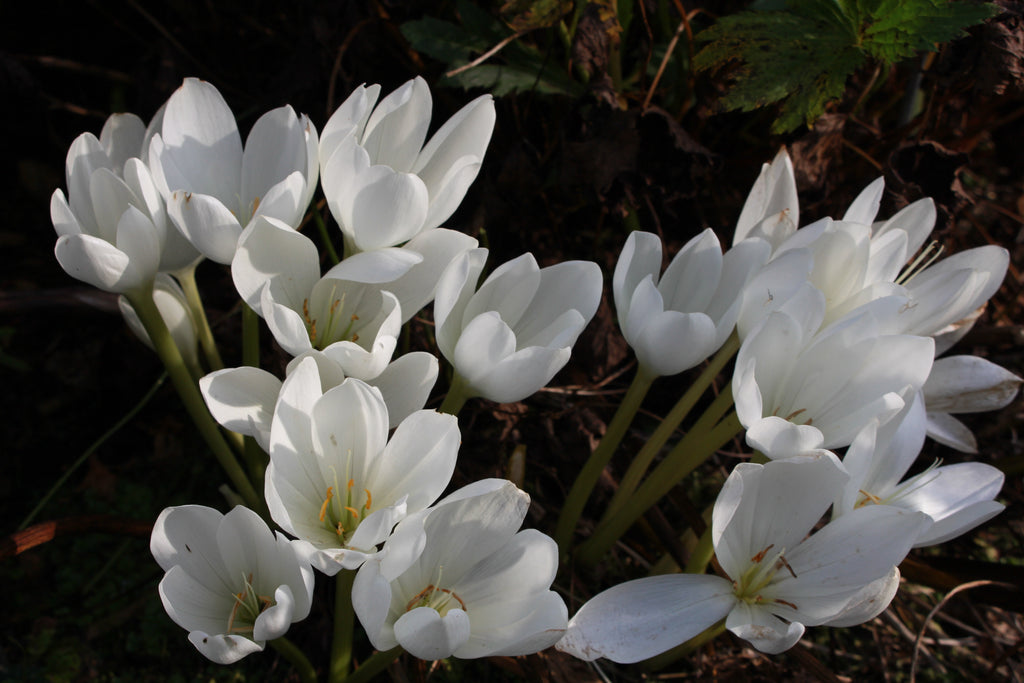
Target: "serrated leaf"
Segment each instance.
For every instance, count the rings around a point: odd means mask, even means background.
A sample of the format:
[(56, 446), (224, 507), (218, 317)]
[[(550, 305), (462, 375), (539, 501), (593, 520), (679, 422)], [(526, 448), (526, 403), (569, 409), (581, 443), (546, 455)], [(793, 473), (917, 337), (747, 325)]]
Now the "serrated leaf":
[(697, 70), (708, 70), (737, 60), (742, 64), (735, 74), (735, 85), (721, 101), (726, 108), (748, 111), (776, 102), (782, 102), (781, 114), (773, 127), (773, 132), (786, 132), (804, 123), (808, 125), (823, 112), (828, 101), (842, 95), (846, 78), (864, 61), (864, 55), (853, 46), (845, 28), (819, 19), (805, 17), (786, 12), (739, 13), (723, 18), (697, 37), (709, 44), (694, 58)]
[(946, 42), (965, 34), (964, 29), (981, 22), (999, 12), (994, 5), (980, 5), (963, 2), (953, 3), (941, 0), (882, 0), (871, 14), (872, 22), (864, 30), (864, 49), (874, 57), (890, 64), (923, 51), (932, 51), (936, 43)]

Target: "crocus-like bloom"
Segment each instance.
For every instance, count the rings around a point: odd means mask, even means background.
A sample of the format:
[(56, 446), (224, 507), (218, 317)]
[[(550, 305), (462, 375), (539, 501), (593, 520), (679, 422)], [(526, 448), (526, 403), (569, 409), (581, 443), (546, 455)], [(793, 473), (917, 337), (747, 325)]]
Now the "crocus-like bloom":
[(356, 569), (389, 537), (396, 523), (408, 515), (424, 509), (436, 500), (448, 483), (455, 467), (460, 437), (456, 417), (427, 410), (415, 412), (400, 423), (388, 441), (389, 413), (379, 391), (352, 377), (324, 393), (315, 361), (306, 357), (285, 380), (277, 402), (270, 435), (270, 464), (267, 469), (265, 494), (272, 517), (286, 531), (301, 539), (297, 542), (315, 567), (331, 576), (341, 569)]
[[(796, 427), (821, 432), (819, 447), (834, 448), (848, 445), (859, 430), (873, 418), (894, 415), (903, 405), (906, 392), (919, 390), (927, 378), (933, 359), (933, 342), (930, 338), (907, 335), (882, 335), (871, 305), (816, 333), (825, 312), (824, 299), (810, 299), (796, 311), (782, 309), (770, 315), (743, 343), (738, 354), (733, 380), (733, 390), (738, 418), (747, 430), (747, 441), (754, 447), (783, 430)], [(872, 302), (881, 309), (884, 302)]]
[(747, 238), (756, 237), (764, 239), (774, 248), (779, 246), (783, 240), (794, 232), (799, 224), (799, 209), (793, 164), (786, 150), (782, 148), (771, 163), (764, 164), (745, 202), (734, 233), (734, 246)]
[[(181, 355), (190, 368), (200, 368), (198, 355), (196, 329), (184, 292), (174, 279), (163, 273), (158, 273), (154, 281), (153, 290), (153, 299)], [(121, 296), (118, 301), (119, 307), (129, 327), (140, 340), (152, 349), (153, 345), (149, 335), (127, 297)]]
[(155, 523), (151, 538), (151, 553), (166, 573), (159, 586), (160, 597), (169, 616), (180, 626), (189, 631), (189, 640), (204, 655), (216, 663), (230, 664), (254, 652), (263, 651), (266, 642), (283, 636), (291, 624), (306, 618), (310, 609), (314, 580), (312, 568), (298, 554), (289, 539), (271, 531), (256, 513), (244, 507), (236, 507), (225, 515), (204, 506), (188, 505), (164, 509)]
[[(567, 624), (567, 609), (561, 597), (550, 588), (558, 567), (558, 553), (555, 541), (535, 530), (518, 531), (529, 507), (529, 497), (509, 481), (483, 480), (458, 490), (428, 510), (403, 522), (380, 554), (382, 560), (371, 560), (361, 567), (355, 579), (352, 596), (354, 609), (375, 648), (385, 650), (399, 645), (420, 659), (434, 660), (448, 657), (471, 658), (500, 655), (515, 656), (539, 652), (561, 639)], [(393, 552), (405, 560), (386, 563)]]
[(199, 256), (177, 230), (169, 226), (164, 201), (158, 192), (148, 169), (139, 158), (145, 132), (145, 125), (134, 114), (115, 114), (108, 118), (98, 140), (91, 132), (80, 135), (69, 148), (66, 161), (67, 199), (59, 188), (51, 197), (51, 218), (58, 237), (54, 252), (62, 267), (74, 277), (109, 292), (128, 293), (149, 290), (156, 272), (181, 269), (195, 261)]
[(540, 269), (531, 254), (527, 253), (498, 267), (474, 293), (474, 287), (483, 269), (487, 254), (487, 249), (474, 249), (459, 255), (449, 266), (438, 283), (434, 309), (438, 347), (465, 382), (468, 396), (480, 396), (498, 402), (513, 402), (527, 397), (545, 385), (569, 360), (572, 345), (596, 311), (601, 296), (602, 280), (600, 269), (593, 262), (571, 261)]
[(634, 231), (628, 237), (615, 269), (613, 289), (620, 327), (626, 340), (634, 351), (642, 368), (656, 376), (673, 375), (695, 366), (720, 348), (734, 328), (741, 307), (743, 287), (753, 274), (768, 261), (772, 249), (766, 241), (753, 238), (740, 242), (723, 256), (717, 236), (711, 229), (707, 229), (687, 243), (674, 258), (661, 277), (662, 247), (660, 237), (651, 233)]
[(925, 439), (926, 421), (923, 405), (919, 395), (912, 398), (898, 415), (881, 426), (875, 419), (857, 435), (843, 459), (850, 478), (832, 510), (834, 518), (866, 505), (885, 504), (926, 513), (935, 523), (924, 531), (914, 542), (915, 547), (934, 545), (958, 536), (997, 515), (1005, 506), (994, 501), (1004, 482), (1004, 474), (993, 466), (976, 462), (966, 462), (943, 466), (935, 465), (912, 477), (903, 479), (917, 458)]
[(977, 443), (970, 429), (950, 414), (957, 413), (983, 412), (1003, 408), (1013, 400), (1022, 382), (1020, 377), (989, 361), (979, 357), (964, 355), (937, 359), (922, 390), (927, 412), (927, 434), (938, 442), (964, 452), (977, 453)]
[[(259, 368), (243, 366), (235, 368), (226, 368), (209, 374), (200, 379), (199, 385), (212, 416), (224, 427), (241, 434), (254, 437), (265, 451), (270, 451), (270, 434), (275, 406), (282, 387), (282, 381), (271, 373)], [(390, 428), (397, 427), (399, 423), (414, 412), (423, 409), (437, 378), (439, 365), (436, 357), (426, 352), (410, 352), (393, 361), (377, 376), (366, 380), (368, 384), (378, 389), (387, 406)], [(344, 368), (330, 356), (320, 351), (312, 350), (292, 359), (286, 369), (288, 375), (308, 357), (313, 360), (319, 373), (321, 386), (324, 391), (340, 384), (347, 378)]]
[(387, 365), (395, 348), (402, 321), (400, 303), (394, 295), (381, 289), (402, 275), (423, 258), (418, 253), (401, 249), (381, 250), (345, 259), (321, 277), (318, 252), (312, 240), (279, 221), (260, 216), (241, 234), (232, 264), (232, 276), (239, 294), (265, 321), (278, 343), (295, 357), (315, 349), (327, 354), (343, 368), (347, 376), (368, 379), (378, 376)]
[(799, 640), (807, 626), (835, 623), (852, 624), (868, 620), (884, 609), (892, 595), (894, 568), (904, 557), (921, 529), (932, 523), (924, 514), (881, 505), (860, 508), (809, 534), (847, 478), (840, 464), (831, 452), (773, 461), (763, 465), (744, 463), (737, 465), (722, 488), (713, 510), (712, 537), (717, 559), (726, 576), (675, 574), (635, 580), (614, 587), (590, 600), (577, 612), (557, 648), (588, 661), (602, 656), (622, 663), (635, 662), (666, 651), (725, 619), (725, 627), (763, 652), (774, 654), (787, 650)]
[(297, 226), (310, 201), (318, 179), (318, 137), (314, 127), (305, 115), (299, 116), (287, 105), (270, 111), (259, 118), (248, 135), (244, 149), (234, 116), (221, 95), (212, 84), (189, 77), (167, 101), (159, 133), (153, 135), (148, 152), (148, 161), (157, 186), (167, 201), (168, 213), (181, 232), (208, 258), (223, 264), (231, 263), (239, 236), (255, 215), (275, 218), (293, 227)]
[(495, 108), (490, 94), (471, 101), (451, 118), (424, 144), (431, 117), (432, 102), (429, 89), (424, 79), (416, 77), (377, 103), (381, 86), (359, 87), (336, 111), (325, 126), (319, 148), (322, 183), (328, 204), (344, 235), (347, 254), (400, 245), (420, 233), (439, 226), (455, 211), (478, 172), (495, 123)]

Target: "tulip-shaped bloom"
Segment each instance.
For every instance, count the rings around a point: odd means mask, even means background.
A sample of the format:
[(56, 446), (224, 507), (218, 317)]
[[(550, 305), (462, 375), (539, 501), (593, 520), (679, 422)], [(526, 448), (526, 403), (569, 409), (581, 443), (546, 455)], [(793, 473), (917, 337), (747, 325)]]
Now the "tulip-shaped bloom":
[(466, 396), (480, 396), (498, 402), (511, 402), (523, 399), (540, 389), (568, 362), (573, 344), (596, 311), (601, 296), (602, 280), (600, 269), (593, 262), (571, 261), (540, 269), (531, 254), (527, 253), (498, 267), (474, 293), (475, 285), (483, 269), (487, 254), (487, 249), (474, 249), (460, 255), (448, 267), (438, 283), (434, 309), (438, 347), (464, 382)]
[(51, 197), (51, 218), (58, 237), (55, 253), (64, 270), (74, 277), (106, 291), (126, 293), (149, 289), (156, 272), (177, 270), (194, 262), (200, 256), (168, 221), (165, 204), (155, 185), (148, 169), (139, 158), (145, 132), (144, 123), (133, 114), (115, 114), (108, 118), (98, 139), (90, 133), (79, 135), (68, 150), (66, 162), (67, 199), (59, 188)]
[(297, 226), (310, 201), (318, 179), (318, 136), (306, 115), (299, 116), (287, 105), (266, 113), (257, 120), (247, 138), (244, 149), (234, 116), (221, 95), (212, 84), (188, 77), (166, 103), (161, 128), (149, 143), (148, 161), (158, 188), (168, 202), (167, 210), (175, 224), (200, 252), (223, 265), (231, 262), (241, 232), (255, 215), (275, 218), (293, 227)]
[[(755, 448), (786, 430), (817, 431), (821, 435), (817, 447), (834, 448), (848, 445), (864, 425), (874, 417), (890, 417), (904, 405), (903, 394), (919, 390), (927, 378), (933, 359), (933, 342), (930, 338), (907, 335), (880, 335), (873, 307), (869, 306), (816, 333), (825, 312), (824, 298), (817, 298), (796, 311), (780, 310), (770, 315), (743, 343), (738, 354), (733, 386), (737, 415), (747, 432), (748, 443)], [(875, 302), (875, 307), (882, 308), (886, 302)]]
[(239, 294), (266, 322), (276, 341), (295, 357), (313, 350), (322, 351), (340, 365), (348, 376), (369, 379), (378, 376), (390, 361), (402, 321), (400, 304), (396, 296), (381, 289), (405, 273), (423, 258), (414, 252), (400, 249), (383, 250), (346, 259), (321, 277), (318, 252), (312, 240), (279, 221), (260, 216), (241, 234), (232, 264), (232, 276)]
[(927, 412), (927, 435), (939, 442), (963, 452), (977, 453), (977, 442), (969, 428), (950, 414), (981, 412), (1001, 409), (1013, 400), (1022, 382), (1020, 377), (989, 361), (979, 357), (964, 355), (937, 359), (922, 390), (923, 397)]
[(319, 148), (322, 183), (329, 207), (343, 233), (347, 254), (400, 245), (421, 232), (438, 227), (455, 211), (478, 172), (495, 123), (495, 110), (491, 95), (484, 95), (471, 102), (450, 118), (424, 146), (431, 115), (432, 103), (429, 89), (424, 79), (416, 77), (377, 103), (381, 86), (359, 87), (336, 111), (325, 126)]
[(635, 231), (630, 234), (617, 263), (613, 280), (613, 290), (620, 327), (626, 340), (634, 351), (642, 368), (656, 376), (673, 375), (695, 366), (720, 348), (734, 328), (742, 302), (741, 294), (746, 283), (768, 260), (772, 248), (766, 241), (753, 238), (740, 242), (723, 256), (717, 236), (709, 228), (688, 242), (674, 258), (659, 280), (662, 258), (661, 238), (651, 233)]
[(1005, 507), (994, 500), (1003, 485), (1004, 475), (1000, 470), (987, 464), (968, 462), (943, 466), (933, 465), (917, 475), (904, 479), (907, 472), (915, 462), (925, 439), (926, 421), (923, 403), (918, 395), (895, 417), (880, 426), (878, 420), (873, 420), (857, 435), (842, 461), (851, 476), (833, 509), (833, 517), (848, 514), (853, 510), (867, 505), (882, 504), (923, 512), (935, 522), (914, 541), (914, 547), (934, 545), (958, 536), (995, 516)]
[[(402, 523), (380, 555), (382, 560), (371, 560), (361, 567), (355, 579), (352, 596), (354, 609), (375, 648), (385, 650), (399, 645), (420, 659), (434, 660), (448, 657), (469, 658), (503, 655), (516, 656), (538, 652), (556, 643), (565, 631), (568, 613), (561, 597), (550, 588), (558, 567), (558, 553), (555, 541), (535, 530), (518, 531), (529, 507), (529, 497), (508, 481), (482, 480), (458, 490), (427, 511)], [(391, 553), (407, 559), (388, 563)]]
[[(227, 429), (255, 438), (264, 451), (270, 451), (270, 434), (275, 406), (282, 388), (282, 381), (271, 373), (259, 368), (244, 366), (235, 368), (227, 368), (208, 374), (199, 381), (201, 392), (214, 419)], [(413, 413), (423, 408), (436, 381), (439, 365), (436, 357), (426, 352), (411, 352), (391, 362), (378, 376), (364, 381), (379, 390), (387, 406), (390, 428), (397, 427), (400, 422)], [(314, 350), (296, 357), (287, 365), (286, 373), (291, 374), (307, 357), (313, 360), (319, 373), (321, 387), (325, 391), (342, 383), (346, 378), (345, 369), (328, 354)]]
[(436, 500), (447, 485), (454, 470), (460, 438), (456, 418), (427, 410), (415, 412), (399, 424), (389, 442), (387, 408), (379, 391), (351, 377), (323, 393), (315, 361), (307, 358), (286, 378), (277, 403), (270, 434), (270, 462), (266, 475), (266, 497), (272, 517), (285, 531), (300, 538), (297, 542), (315, 567), (331, 576), (343, 568), (354, 570), (377, 551), (377, 546), (387, 539), (395, 525), (407, 515), (424, 509)]
[(796, 230), (799, 223), (799, 209), (793, 164), (786, 150), (782, 148), (771, 163), (764, 164), (759, 175), (749, 193), (736, 226), (733, 243), (735, 245), (748, 238), (757, 237), (766, 240), (774, 249)]
[(271, 531), (256, 513), (244, 507), (236, 507), (225, 515), (204, 506), (188, 505), (164, 509), (155, 523), (151, 538), (151, 552), (166, 573), (159, 586), (160, 597), (169, 616), (180, 626), (189, 631), (189, 640), (204, 655), (216, 663), (230, 664), (254, 652), (263, 651), (266, 642), (283, 636), (291, 624), (306, 618), (310, 609), (314, 580), (312, 568), (298, 554), (289, 539)]
[[(196, 328), (184, 292), (174, 279), (163, 273), (158, 273), (154, 281), (153, 292), (153, 299), (181, 355), (190, 368), (199, 369)], [(121, 312), (132, 332), (145, 344), (150, 348), (154, 348), (149, 335), (127, 297), (121, 296), (118, 301)]]
[(850, 625), (871, 619), (888, 605), (880, 597), (892, 598), (893, 568), (903, 559), (920, 530), (932, 522), (924, 514), (881, 505), (858, 509), (810, 533), (846, 480), (842, 466), (831, 452), (768, 462), (765, 466), (741, 462), (732, 472), (720, 492), (713, 511), (712, 538), (718, 562), (726, 576), (676, 574), (634, 580), (614, 587), (590, 600), (577, 612), (557, 648), (588, 661), (602, 656), (626, 664), (651, 657), (686, 641), (725, 619), (725, 627), (764, 653), (775, 654), (787, 650), (799, 640), (807, 626), (835, 623)]

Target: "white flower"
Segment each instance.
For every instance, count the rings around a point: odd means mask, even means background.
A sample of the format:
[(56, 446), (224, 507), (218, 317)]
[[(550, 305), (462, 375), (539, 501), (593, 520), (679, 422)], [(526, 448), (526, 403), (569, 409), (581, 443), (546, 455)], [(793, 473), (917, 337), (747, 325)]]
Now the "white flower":
[(164, 202), (157, 190), (148, 169), (139, 158), (145, 130), (142, 120), (132, 114), (115, 114), (107, 119), (99, 139), (90, 133), (79, 135), (69, 149), (66, 161), (67, 200), (61, 190), (56, 190), (51, 197), (51, 218), (58, 237), (55, 253), (62, 266), (70, 275), (107, 291), (125, 293), (148, 289), (157, 271), (177, 270), (194, 262), (199, 255), (174, 228), (169, 226)]
[(204, 506), (188, 505), (165, 509), (157, 519), (151, 537), (151, 553), (166, 573), (159, 586), (160, 597), (169, 616), (180, 626), (189, 631), (189, 640), (203, 655), (220, 664), (230, 664), (253, 652), (262, 651), (266, 642), (283, 636), (291, 624), (304, 618), (309, 614), (314, 580), (311, 567), (299, 557), (288, 539), (271, 531), (256, 513), (244, 507), (236, 507), (225, 515)]
[(747, 440), (754, 448), (776, 436), (779, 431), (800, 426), (805, 430), (815, 430), (821, 434), (818, 447), (835, 448), (848, 445), (859, 430), (873, 418), (895, 414), (905, 403), (901, 395), (918, 390), (924, 383), (932, 364), (933, 342), (930, 338), (907, 335), (881, 335), (872, 305), (816, 333), (824, 312), (824, 301), (820, 297), (795, 310), (780, 310), (774, 313), (744, 341), (738, 354), (733, 380), (733, 390), (738, 418), (747, 429)]
[(369, 379), (378, 376), (387, 365), (395, 348), (402, 321), (400, 304), (396, 296), (381, 289), (405, 273), (423, 258), (415, 252), (399, 249), (381, 250), (345, 259), (321, 277), (318, 252), (312, 240), (279, 221), (260, 216), (242, 233), (232, 263), (232, 276), (239, 294), (266, 322), (275, 340), (295, 357), (314, 349), (321, 350), (339, 364), (348, 376)]
[(963, 355), (937, 359), (922, 390), (927, 412), (927, 434), (938, 442), (964, 452), (977, 453), (977, 443), (969, 428), (950, 414), (981, 412), (1003, 408), (1013, 400), (1022, 382), (1021, 378), (999, 366), (980, 357)]
[(624, 664), (645, 659), (678, 645), (725, 619), (725, 627), (763, 652), (774, 654), (787, 650), (799, 640), (807, 626), (834, 623), (858, 624), (883, 610), (892, 595), (893, 570), (909, 550), (920, 529), (932, 523), (926, 515), (886, 506), (871, 506), (854, 511), (809, 534), (847, 478), (835, 455), (827, 453), (773, 461), (763, 465), (740, 463), (729, 476), (714, 506), (712, 536), (718, 562), (726, 576), (678, 574), (634, 580), (614, 587), (590, 600), (574, 616), (558, 649), (590, 661), (602, 656)]
[[(561, 638), (567, 624), (567, 611), (561, 596), (549, 589), (558, 569), (558, 550), (552, 539), (534, 530), (518, 531), (529, 506), (529, 496), (504, 480), (483, 480), (458, 490), (425, 512), (402, 523), (385, 546), (380, 559), (368, 562), (359, 569), (353, 588), (353, 607), (374, 647), (382, 651), (399, 645), (420, 659), (471, 658), (500, 655), (513, 656), (533, 653), (551, 646)], [(403, 559), (389, 561), (394, 553)]]
[(657, 376), (677, 374), (698, 364), (720, 348), (734, 328), (742, 302), (741, 294), (746, 281), (769, 260), (771, 249), (767, 242), (752, 238), (739, 243), (723, 256), (717, 236), (711, 229), (707, 229), (687, 243), (674, 258), (661, 277), (662, 247), (660, 237), (651, 233), (636, 231), (630, 233), (616, 266), (613, 281), (613, 290), (620, 328), (643, 368)]
[(484, 95), (469, 103), (451, 118), (424, 144), (431, 117), (431, 95), (424, 79), (416, 77), (377, 103), (381, 86), (359, 87), (336, 111), (325, 126), (319, 150), (322, 182), (329, 207), (344, 234), (346, 251), (352, 253), (399, 245), (424, 231), (440, 226), (457, 208), (478, 172), (496, 120), (492, 96)]
[(266, 497), (272, 517), (285, 531), (296, 536), (315, 567), (331, 576), (342, 568), (355, 569), (377, 551), (377, 546), (388, 538), (397, 521), (432, 504), (449, 483), (455, 465), (460, 437), (456, 418), (428, 410), (416, 411), (400, 423), (388, 441), (389, 414), (379, 391), (351, 377), (324, 393), (315, 361), (307, 357), (284, 381), (275, 410), (270, 436), (270, 462), (266, 475)]
[[(200, 378), (199, 385), (209, 410), (216, 421), (226, 428), (241, 434), (254, 437), (265, 451), (270, 451), (270, 434), (275, 406), (282, 387), (282, 381), (269, 372), (255, 367), (244, 366), (216, 371)], [(387, 406), (390, 428), (397, 427), (399, 423), (414, 412), (423, 408), (436, 381), (439, 369), (437, 358), (428, 352), (410, 352), (389, 363), (380, 374), (364, 381), (379, 390)], [(298, 368), (304, 359), (312, 358), (319, 374), (321, 387), (324, 391), (340, 384), (346, 379), (345, 369), (330, 356), (320, 351), (312, 350), (295, 357), (287, 366), (287, 374)]]
[(1005, 507), (993, 500), (1003, 485), (1004, 475), (998, 468), (982, 463), (968, 462), (943, 466), (935, 465), (914, 476), (903, 479), (916, 460), (925, 439), (926, 423), (923, 403), (918, 395), (895, 417), (880, 426), (878, 420), (873, 420), (857, 435), (842, 461), (851, 476), (833, 507), (833, 516), (838, 517), (862, 506), (874, 504), (891, 505), (925, 513), (935, 522), (914, 541), (914, 547), (934, 545), (958, 536), (998, 514)]
[(498, 267), (474, 293), (475, 285), (483, 269), (488, 250), (474, 249), (460, 255), (451, 263), (438, 284), (434, 310), (438, 347), (467, 384), (470, 396), (480, 396), (498, 402), (516, 402), (539, 390), (568, 362), (572, 345), (596, 311), (601, 296), (602, 280), (600, 269), (593, 262), (571, 261), (540, 269), (531, 254), (527, 253)]
[(148, 151), (148, 159), (156, 184), (168, 203), (168, 212), (177, 226), (199, 251), (214, 261), (225, 264), (230, 263), (240, 234), (254, 216), (264, 216), (280, 220), (292, 227), (297, 225), (310, 202), (318, 179), (317, 133), (307, 116), (299, 116), (287, 105), (266, 113), (257, 120), (247, 138), (244, 150), (234, 116), (221, 95), (212, 84), (188, 77), (166, 103), (159, 133), (153, 136)]
[(733, 243), (735, 245), (748, 238), (759, 237), (770, 243), (773, 248), (778, 247), (784, 239), (794, 232), (799, 224), (799, 210), (793, 165), (785, 148), (781, 148), (772, 162), (764, 164), (759, 175), (749, 193), (736, 226)]

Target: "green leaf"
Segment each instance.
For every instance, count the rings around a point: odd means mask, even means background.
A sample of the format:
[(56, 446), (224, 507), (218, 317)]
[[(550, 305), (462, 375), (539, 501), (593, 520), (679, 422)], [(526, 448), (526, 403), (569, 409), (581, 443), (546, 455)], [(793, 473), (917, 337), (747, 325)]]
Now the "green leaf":
[[(439, 80), (439, 84), (467, 89), (480, 88), (488, 90), (495, 96), (524, 91), (534, 91), (544, 94), (579, 95), (583, 88), (554, 62), (534, 48), (517, 40), (483, 63)], [(400, 29), (414, 49), (446, 64), (446, 70), (451, 71), (467, 64), (513, 34), (505, 25), (485, 11), (464, 0), (457, 3), (461, 25), (433, 18), (428, 18), (403, 24)]]
[(865, 55), (852, 44), (846, 28), (817, 18), (810, 18), (787, 12), (766, 12), (762, 13), (742, 13), (726, 17), (700, 34), (699, 39), (708, 43), (695, 57), (697, 70), (708, 70), (737, 62), (741, 65), (735, 73), (735, 85), (721, 101), (726, 108), (748, 111), (776, 102), (782, 102), (781, 114), (773, 126), (773, 132), (786, 132), (804, 123), (810, 125), (824, 110), (829, 101), (842, 95), (847, 76), (863, 63)]
[[(790, 131), (803, 123), (809, 125), (823, 112), (830, 101), (842, 96), (847, 79), (871, 57), (886, 66), (922, 51), (935, 50), (935, 44), (961, 36), (965, 27), (981, 22), (999, 11), (994, 5), (946, 0), (791, 0), (779, 11), (749, 11), (727, 16), (698, 35), (696, 40), (704, 45), (694, 61), (698, 71), (730, 67), (734, 85), (722, 101), (724, 108), (748, 111), (774, 103), (780, 104), (780, 113), (771, 130), (776, 133)], [(778, 2), (760, 2), (761, 7), (779, 7)]]

